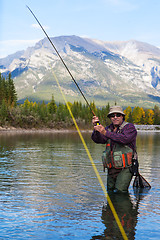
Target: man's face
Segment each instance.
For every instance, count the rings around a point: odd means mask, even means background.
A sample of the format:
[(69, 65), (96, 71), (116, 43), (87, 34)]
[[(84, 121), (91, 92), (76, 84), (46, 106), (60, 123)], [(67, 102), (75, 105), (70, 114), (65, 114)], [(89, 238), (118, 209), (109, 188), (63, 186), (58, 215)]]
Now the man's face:
[(114, 113), (110, 115), (110, 118), (114, 126), (118, 126), (122, 124), (123, 120), (123, 118), (122, 114), (118, 113)]

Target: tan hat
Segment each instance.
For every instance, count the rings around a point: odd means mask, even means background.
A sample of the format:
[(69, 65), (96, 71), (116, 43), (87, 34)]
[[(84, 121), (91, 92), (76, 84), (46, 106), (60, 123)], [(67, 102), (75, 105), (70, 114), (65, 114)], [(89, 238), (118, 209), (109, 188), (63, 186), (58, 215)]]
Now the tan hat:
[(108, 117), (113, 113), (120, 113), (124, 116), (125, 116), (124, 111), (123, 113), (122, 107), (118, 106), (115, 105), (115, 106), (110, 107), (110, 110), (107, 116)]

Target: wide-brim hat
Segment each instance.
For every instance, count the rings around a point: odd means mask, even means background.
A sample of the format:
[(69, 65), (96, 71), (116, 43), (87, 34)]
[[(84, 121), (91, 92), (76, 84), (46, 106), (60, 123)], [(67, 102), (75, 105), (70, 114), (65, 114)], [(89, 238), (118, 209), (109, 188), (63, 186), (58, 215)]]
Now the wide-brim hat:
[(111, 106), (108, 114), (107, 117), (110, 117), (111, 114), (116, 113), (120, 113), (124, 116), (125, 116), (124, 111), (123, 113), (122, 107), (118, 106), (112, 106), (112, 108)]

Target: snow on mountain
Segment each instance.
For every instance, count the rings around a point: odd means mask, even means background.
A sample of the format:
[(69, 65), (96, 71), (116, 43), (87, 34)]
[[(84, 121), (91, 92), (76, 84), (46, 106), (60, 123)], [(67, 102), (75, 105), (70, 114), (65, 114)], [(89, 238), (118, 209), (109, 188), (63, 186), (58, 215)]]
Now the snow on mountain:
[(134, 40), (118, 42), (105, 42), (94, 40), (98, 43), (101, 44), (111, 51), (125, 57), (126, 58), (131, 61), (138, 66), (145, 72), (146, 72), (148, 76), (149, 77), (144, 79), (147, 80), (148, 78), (148, 82), (147, 85), (151, 83), (152, 81), (153, 76), (152, 75), (153, 70), (155, 70), (156, 74), (156, 75), (160, 76), (158, 72), (160, 69), (159, 70), (160, 56), (160, 49), (147, 43), (139, 42)]
[[(106, 105), (109, 101), (112, 105), (115, 101), (124, 106), (134, 106), (136, 105), (148, 107), (160, 103), (160, 49), (149, 44), (133, 40), (121, 42), (109, 42), (75, 36), (59, 36), (61, 37), (50, 38), (64, 60), (83, 92), (90, 101), (95, 101), (99, 106)], [(53, 93), (56, 102), (63, 101), (60, 94), (55, 80), (52, 71), (54, 71), (67, 97), (68, 101), (81, 100), (82, 99), (74, 83), (49, 42), (45, 37), (44, 39), (36, 43), (35, 46), (28, 48), (26, 51), (20, 52), (6, 58), (0, 59), (0, 71), (4, 76), (11, 72), (15, 83), (19, 99), (29, 98), (35, 100), (42, 100), (49, 101)]]

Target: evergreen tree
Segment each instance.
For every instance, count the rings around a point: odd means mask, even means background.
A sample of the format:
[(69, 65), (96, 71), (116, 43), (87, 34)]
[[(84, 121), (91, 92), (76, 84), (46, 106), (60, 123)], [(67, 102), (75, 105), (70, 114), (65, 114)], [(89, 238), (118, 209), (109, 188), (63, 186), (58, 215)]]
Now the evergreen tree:
[(69, 112), (66, 106), (67, 105), (65, 105), (61, 103), (59, 103), (59, 105), (57, 109), (56, 116), (57, 120), (60, 121), (66, 121), (64, 120), (68, 121), (70, 114), (69, 116)]
[(52, 99), (50, 103), (48, 103), (47, 108), (48, 106), (48, 111), (51, 115), (52, 114), (56, 113), (57, 109), (57, 106), (54, 99), (54, 97), (52, 94)]
[(8, 104), (11, 105), (15, 106), (17, 102), (17, 96), (13, 80), (11, 77), (11, 73), (9, 73), (8, 80), (8, 87), (7, 91), (8, 97)]
[(154, 113), (154, 120), (153, 124), (156, 125), (160, 125), (160, 110), (158, 106), (156, 104), (154, 107), (154, 111), (153, 109)]
[(0, 119), (2, 124), (4, 124), (7, 119), (8, 115), (8, 107), (4, 98), (2, 101), (2, 103), (0, 107)]
[(11, 77), (11, 73), (9, 73), (9, 75), (7, 79), (4, 78), (1, 74), (0, 72), (0, 104), (2, 103), (3, 99), (5, 100), (9, 107), (10, 106), (15, 106), (17, 102), (17, 96), (15, 88), (14, 83)]
[(85, 124), (89, 122), (90, 121), (91, 121), (93, 115), (92, 114), (89, 107), (87, 107), (89, 106), (84, 104), (82, 107), (82, 118), (85, 122)]
[(71, 109), (72, 112), (74, 117), (77, 119), (77, 118), (81, 117), (82, 112), (81, 114), (82, 108), (82, 103), (77, 101), (74, 101), (74, 102)]
[(46, 123), (47, 117), (47, 107), (44, 101), (43, 101), (41, 105), (40, 104), (40, 109), (39, 116), (40, 114), (40, 119)]
[(1, 105), (4, 98), (4, 92), (3, 83), (3, 79), (2, 81), (3, 78), (0, 72), (0, 103)]
[(2, 104), (2, 101), (5, 100), (6, 100), (6, 94), (7, 96), (6, 91), (6, 82), (4, 77), (3, 76), (2, 77), (0, 73), (0, 104)]

